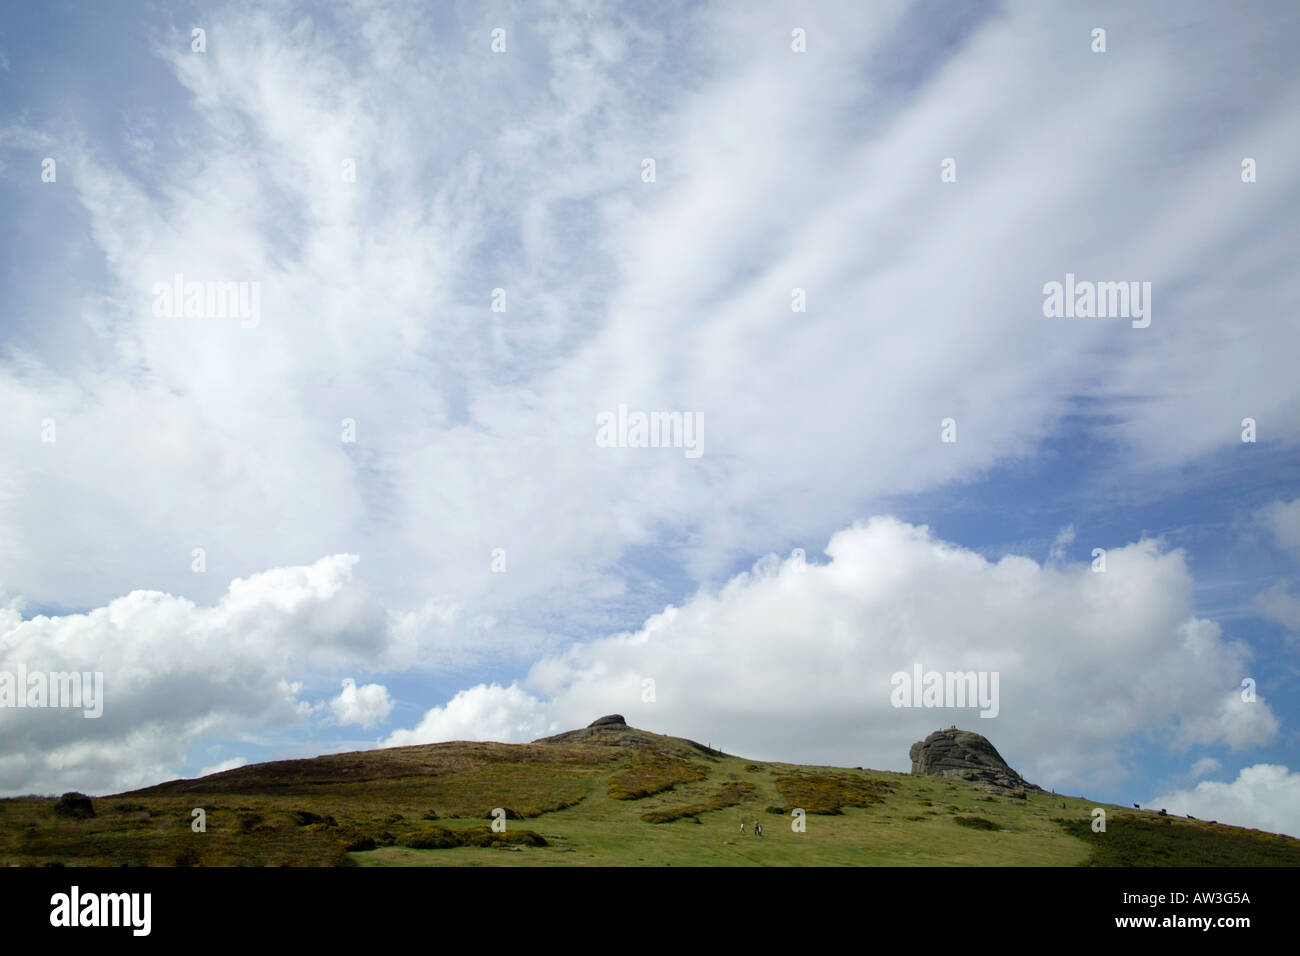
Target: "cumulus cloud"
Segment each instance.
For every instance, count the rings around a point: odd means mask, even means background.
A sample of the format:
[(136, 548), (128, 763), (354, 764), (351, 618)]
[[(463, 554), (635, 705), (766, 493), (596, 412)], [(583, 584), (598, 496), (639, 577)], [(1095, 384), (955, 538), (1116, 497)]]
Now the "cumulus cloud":
[(1235, 825), (1300, 836), (1300, 773), (1292, 772), (1284, 765), (1258, 764), (1242, 769), (1236, 779), (1230, 782), (1202, 781), (1191, 790), (1177, 790), (1157, 796), (1144, 805), (1167, 809), (1171, 813), (1185, 814)]
[[(575, 728), (606, 712), (621, 712), (637, 725), (691, 737), (708, 736), (714, 744), (750, 757), (908, 769), (907, 748), (934, 728), (954, 723), (988, 735), (1010, 761), (1036, 783), (1070, 785), (1129, 772), (1115, 754), (1150, 731), (1160, 746), (1178, 748), (1215, 742), (1243, 748), (1269, 741), (1278, 725), (1266, 701), (1243, 704), (1234, 689), (1250, 652), (1192, 613), (1193, 581), (1182, 554), (1148, 540), (1109, 550), (1106, 572), (1094, 573), (1089, 563), (1046, 566), (1013, 554), (994, 562), (938, 538), (928, 529), (881, 516), (835, 534), (826, 549), (829, 563), (814, 564), (770, 556), (722, 586), (650, 618), (640, 630), (576, 646), (536, 663), (521, 687), (475, 687), (428, 714), (418, 729), (394, 733), (387, 742), (426, 742), (444, 735), (522, 740), (551, 728)], [(890, 704), (891, 675), (920, 665), (926, 670), (999, 673), (1000, 715), (981, 719), (977, 710), (897, 709)]]
[(1216, 758), (1210, 757), (1204, 757), (1197, 760), (1193, 765), (1190, 771), (1190, 776), (1194, 779), (1198, 779), (1219, 770), (1221, 766), (1220, 762)]
[[(174, 775), (188, 748), (204, 736), (293, 726), (312, 713), (311, 704), (301, 699), (302, 677), (354, 666), (357, 658), (382, 663), (389, 649), (388, 616), (353, 578), (356, 555), (334, 555), (307, 566), (279, 568), (231, 582), (225, 595), (211, 606), (200, 606), (185, 598), (155, 591), (136, 591), (84, 614), (23, 618), (20, 602), (9, 600), (0, 611), (0, 671), (86, 672), (103, 674), (103, 714), (98, 719), (84, 719), (79, 710), (0, 708), (0, 727), (7, 745), (0, 759), (0, 793), (81, 787), (98, 792), (145, 785)], [(369, 690), (355, 707), (375, 714), (382, 705)]]
[(545, 735), (548, 730), (543, 703), (514, 684), (504, 688), (497, 684), (480, 684), (456, 694), (447, 704), (429, 709), (418, 725), (412, 729), (394, 731), (381, 746), (402, 746), (456, 740), (523, 742)]
[(393, 702), (389, 697), (387, 688), (378, 684), (369, 684), (358, 687), (353, 679), (345, 679), (342, 683), (342, 690), (338, 696), (330, 701), (329, 707), (335, 719), (342, 725), (358, 725), (368, 728), (382, 722), (387, 718), (393, 707)]

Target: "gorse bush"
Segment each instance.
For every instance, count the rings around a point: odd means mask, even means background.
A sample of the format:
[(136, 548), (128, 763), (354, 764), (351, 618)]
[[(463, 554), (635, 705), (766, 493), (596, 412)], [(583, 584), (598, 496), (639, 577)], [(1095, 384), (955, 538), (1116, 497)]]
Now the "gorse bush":
[(56, 815), (77, 819), (85, 819), (95, 817), (95, 812), (91, 799), (84, 794), (77, 792), (68, 792), (59, 797), (54, 806), (54, 811)]
[(522, 846), (543, 847), (549, 845), (543, 836), (531, 830), (508, 830), (496, 833), (489, 827), (477, 827), (458, 829), (440, 826), (421, 827), (401, 840), (403, 846), (414, 849), (448, 849), (465, 846), (481, 847)]
[(671, 789), (678, 784), (705, 779), (708, 770), (687, 760), (658, 754), (643, 754), (628, 768), (611, 776), (608, 793), (611, 798), (621, 800), (641, 799)]
[(786, 802), (780, 811), (786, 813), (801, 807), (807, 814), (839, 815), (844, 807), (865, 807), (883, 802), (884, 796), (895, 788), (886, 781), (820, 772), (805, 772), (782, 775), (777, 778), (777, 787)]
[(1284, 835), (1213, 824), (1202, 821), (1175, 821), (1169, 817), (1146, 817), (1133, 814), (1117, 814), (1110, 817), (1105, 834), (1092, 832), (1090, 819), (1052, 818), (1069, 834), (1088, 843), (1093, 848), (1087, 866), (1300, 866), (1300, 843)]
[(665, 823), (684, 818), (693, 818), (699, 823), (698, 816), (703, 813), (738, 805), (744, 800), (753, 799), (755, 789), (753, 784), (735, 781), (729, 781), (706, 803), (690, 805), (649, 812), (641, 815), (641, 819), (648, 823)]

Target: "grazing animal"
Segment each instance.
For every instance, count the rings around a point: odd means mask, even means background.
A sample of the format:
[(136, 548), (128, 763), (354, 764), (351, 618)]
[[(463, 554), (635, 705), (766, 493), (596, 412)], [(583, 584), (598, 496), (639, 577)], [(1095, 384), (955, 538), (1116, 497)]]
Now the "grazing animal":
[(1193, 820), (1197, 819), (1195, 817), (1187, 813), (1186, 818), (1188, 819)]
[(1133, 807), (1136, 809), (1140, 809), (1140, 804), (1134, 802)]
[(1167, 815), (1166, 810), (1162, 808), (1158, 811), (1160, 816), (1165, 816)]

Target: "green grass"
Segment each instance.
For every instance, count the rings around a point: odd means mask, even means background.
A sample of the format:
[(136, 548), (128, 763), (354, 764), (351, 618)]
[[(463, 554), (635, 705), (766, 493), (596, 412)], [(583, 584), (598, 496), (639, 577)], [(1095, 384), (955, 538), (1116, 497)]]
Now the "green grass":
[[(1153, 817), (1108, 806), (1108, 833), (1091, 833), (1093, 802), (1030, 792), (1024, 800), (998, 800), (968, 784), (868, 770), (771, 764), (705, 753), (674, 739), (644, 733), (638, 745), (449, 743), (251, 766), (197, 780), (176, 781), (137, 792), (94, 798), (95, 816), (82, 819), (55, 813), (53, 796), (0, 800), (0, 865), (306, 865), (310, 866), (657, 865), (687, 866), (816, 865), (1300, 865), (1300, 840), (1220, 825)], [(497, 806), (509, 811), (504, 834), (485, 823)], [(206, 809), (207, 833), (193, 833), (191, 809)], [(759, 808), (768, 808), (762, 838), (751, 833)], [(796, 832), (796, 808), (805, 811), (805, 832)], [(932, 808), (937, 793), (950, 803)]]

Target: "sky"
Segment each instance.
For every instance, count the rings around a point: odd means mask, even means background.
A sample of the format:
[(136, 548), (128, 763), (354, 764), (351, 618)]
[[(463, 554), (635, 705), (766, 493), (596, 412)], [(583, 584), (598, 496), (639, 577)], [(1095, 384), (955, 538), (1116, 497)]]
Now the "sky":
[[(908, 771), (910, 744), (949, 724), (984, 734), (1025, 778), (1056, 791), (1300, 835), (1300, 424), (1297, 215), (1300, 210), (1300, 12), (1292, 3), (746, 2), (709, 4), (300, 2), (179, 4), (119, 1), (0, 5), (0, 775), (0, 794), (121, 791), (264, 760), (455, 739), (524, 742), (608, 715), (756, 759)], [(102, 713), (4, 698), (5, 674), (102, 674)], [(996, 707), (897, 694), (915, 671), (996, 678)]]

